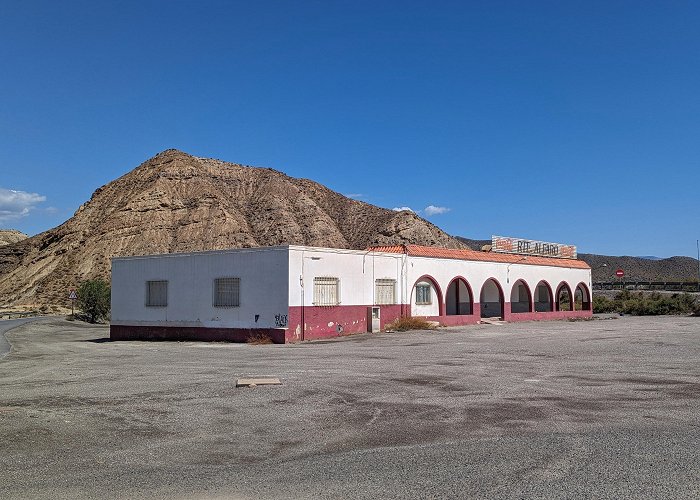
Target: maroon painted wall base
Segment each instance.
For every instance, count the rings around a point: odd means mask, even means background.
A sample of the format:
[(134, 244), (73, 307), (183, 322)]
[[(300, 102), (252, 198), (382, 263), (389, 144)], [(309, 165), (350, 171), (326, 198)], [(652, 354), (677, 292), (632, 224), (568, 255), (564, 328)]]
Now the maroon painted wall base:
[(217, 341), (246, 342), (249, 338), (266, 334), (274, 343), (285, 343), (285, 329), (262, 328), (258, 329), (227, 328), (184, 327), (162, 326), (138, 326), (110, 325), (110, 340), (155, 340), (194, 341)]
[[(369, 305), (353, 305), (341, 306), (295, 306), (289, 307), (288, 326), (286, 338), (287, 342), (337, 337), (355, 333), (367, 333), (367, 313)], [(410, 307), (398, 304), (375, 306), (380, 308), (380, 321), (381, 329), (402, 315), (406, 308), (410, 313)]]
[[(337, 306), (329, 307), (308, 306), (306, 307), (289, 307), (288, 328), (262, 328), (254, 329), (156, 326), (136, 326), (110, 325), (110, 340), (184, 340), (245, 342), (252, 336), (267, 335), (275, 343), (287, 343), (336, 337), (367, 332), (367, 310), (369, 306)], [(567, 311), (510, 313), (510, 303), (506, 303), (503, 308), (504, 320), (509, 322), (528, 321), (561, 320), (571, 318), (583, 318), (592, 316), (592, 311)], [(473, 315), (444, 315), (425, 318), (445, 326), (455, 326), (475, 324), (481, 320), (479, 303), (475, 303)], [(410, 305), (381, 305), (381, 329), (402, 315), (410, 316)]]

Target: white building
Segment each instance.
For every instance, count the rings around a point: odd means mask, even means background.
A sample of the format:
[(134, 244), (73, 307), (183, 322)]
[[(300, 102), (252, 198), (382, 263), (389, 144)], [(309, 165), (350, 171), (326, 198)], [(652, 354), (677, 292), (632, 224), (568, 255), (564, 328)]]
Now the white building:
[(421, 316), (444, 325), (474, 324), (485, 317), (498, 317), (507, 321), (558, 319), (591, 316), (591, 270), (585, 262), (575, 259), (449, 249), (409, 245), (375, 248), (364, 251), (296, 246), (287, 246), (118, 258), (112, 259), (112, 305), (111, 338), (116, 340), (133, 339), (186, 339), (242, 341), (254, 334), (267, 334), (276, 342), (293, 342), (375, 330), (403, 315)]

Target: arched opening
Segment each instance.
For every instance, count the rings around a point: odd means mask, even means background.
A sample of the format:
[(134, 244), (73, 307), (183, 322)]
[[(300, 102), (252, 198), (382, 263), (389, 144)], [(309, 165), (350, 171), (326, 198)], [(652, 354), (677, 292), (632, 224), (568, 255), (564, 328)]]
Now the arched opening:
[(586, 311), (591, 310), (591, 302), (589, 293), (588, 288), (585, 284), (581, 283), (577, 285), (574, 295), (574, 302), (575, 310)]
[(561, 283), (557, 289), (556, 298), (556, 311), (573, 311), (573, 304), (571, 291), (569, 286), (565, 283)]
[(481, 317), (487, 318), (490, 317), (503, 317), (503, 302), (504, 302), (502, 289), (495, 279), (491, 278), (486, 281), (482, 287), (480, 295), (480, 301)]
[(442, 293), (436, 281), (431, 276), (425, 275), (417, 280), (413, 287), (411, 295), (411, 316), (439, 316), (442, 308)]
[(540, 281), (537, 285), (535, 292), (535, 312), (553, 312), (553, 304), (551, 287), (549, 285), (546, 281)]
[(473, 302), (471, 290), (467, 282), (462, 277), (456, 277), (449, 285), (446, 292), (446, 315), (469, 315), (473, 314)]
[(532, 311), (532, 303), (530, 290), (526, 283), (522, 280), (517, 280), (513, 285), (510, 297), (511, 309), (511, 313), (523, 313)]

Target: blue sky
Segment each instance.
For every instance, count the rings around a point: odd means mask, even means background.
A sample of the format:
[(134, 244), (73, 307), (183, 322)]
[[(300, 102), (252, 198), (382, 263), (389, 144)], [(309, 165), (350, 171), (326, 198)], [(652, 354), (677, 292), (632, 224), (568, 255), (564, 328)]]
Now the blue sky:
[(493, 234), (575, 243), (580, 251), (616, 255), (695, 255), (695, 242), (700, 233), (700, 4), (696, 2), (391, 2), (335, 1), (185, 2), (42, 2), (1, 0), (0, 11), (0, 225), (35, 234), (64, 222), (97, 189), (164, 149), (177, 148), (195, 155), (278, 169), (292, 176), (312, 179), (340, 192), (383, 207), (411, 207), (451, 234), (486, 239)]

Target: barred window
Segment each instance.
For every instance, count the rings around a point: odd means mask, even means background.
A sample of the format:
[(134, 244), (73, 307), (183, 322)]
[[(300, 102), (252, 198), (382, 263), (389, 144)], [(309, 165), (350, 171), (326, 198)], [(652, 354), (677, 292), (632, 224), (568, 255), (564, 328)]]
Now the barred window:
[(155, 281), (146, 281), (146, 306), (153, 307), (163, 307), (167, 306), (167, 296), (168, 280), (159, 280)]
[(421, 282), (416, 285), (416, 305), (428, 305), (432, 303), (431, 292), (431, 285), (425, 282)]
[(340, 304), (340, 283), (338, 278), (334, 277), (314, 277), (313, 305), (324, 306), (334, 306)]
[(240, 306), (240, 278), (230, 277), (226, 277), (224, 278), (218, 278), (214, 280), (214, 307), (236, 307)]
[(379, 305), (396, 304), (396, 296), (395, 291), (396, 280), (392, 279), (376, 279), (375, 284), (375, 304)]

